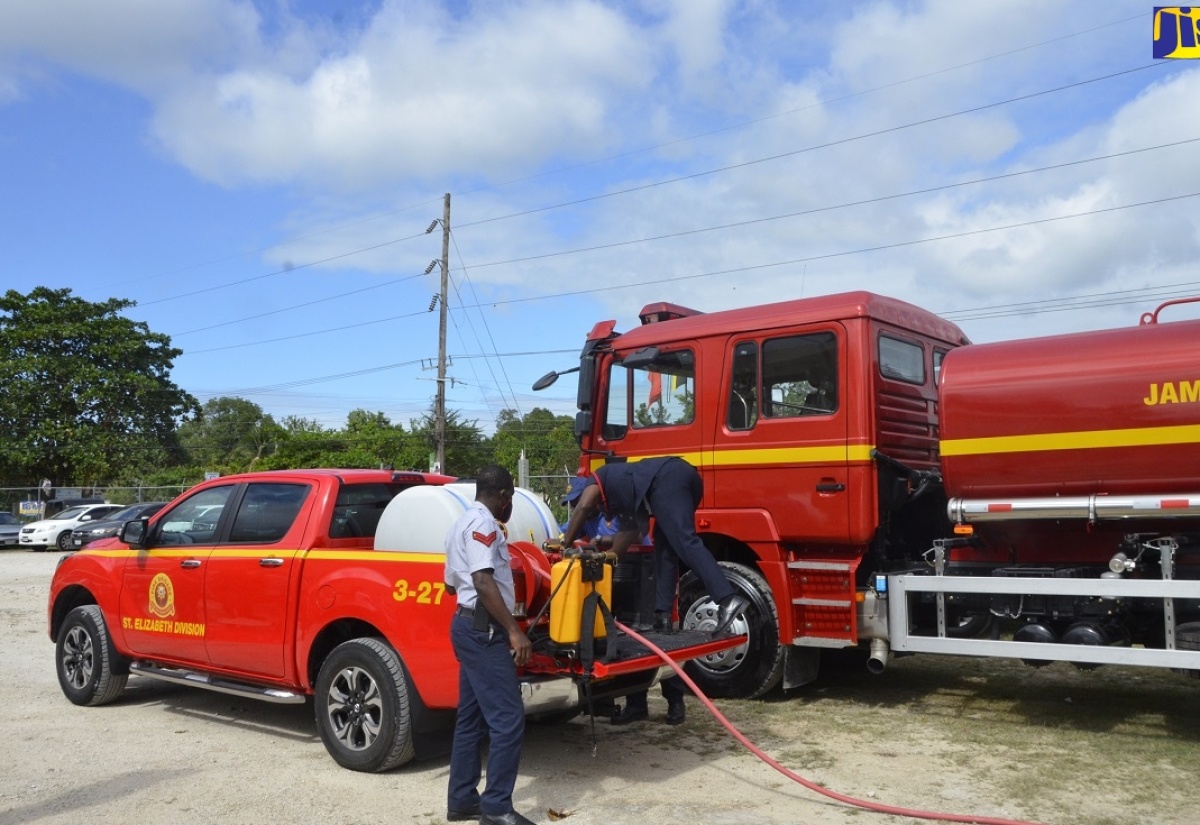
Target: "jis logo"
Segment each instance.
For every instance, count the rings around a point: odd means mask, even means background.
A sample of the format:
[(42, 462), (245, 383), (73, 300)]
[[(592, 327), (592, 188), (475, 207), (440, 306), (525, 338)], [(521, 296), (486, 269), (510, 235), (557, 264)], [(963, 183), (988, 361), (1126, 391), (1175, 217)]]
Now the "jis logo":
[(1200, 59), (1200, 7), (1153, 7), (1153, 58), (1158, 59), (1164, 58), (1179, 59)]

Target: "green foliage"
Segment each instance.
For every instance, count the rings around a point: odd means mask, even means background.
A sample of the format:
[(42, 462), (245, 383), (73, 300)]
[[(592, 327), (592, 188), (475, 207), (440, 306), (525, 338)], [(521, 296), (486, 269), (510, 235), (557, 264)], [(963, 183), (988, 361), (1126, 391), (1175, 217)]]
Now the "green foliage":
[(275, 452), (283, 429), (258, 405), (241, 398), (222, 396), (206, 402), (195, 419), (180, 425), (179, 439), (186, 453), (188, 462), (204, 469), (229, 474), (257, 469), (260, 462)]
[[(169, 380), (170, 368), (182, 351), (171, 347), (169, 338), (119, 314), (134, 303), (116, 298), (96, 304), (71, 296), (70, 291), (38, 288), (26, 296), (10, 290), (0, 301), (0, 426), (9, 437), (0, 441), (0, 486), (35, 486), (45, 477), (55, 484), (119, 488), (192, 486), (210, 472), (228, 475), (247, 471), (312, 467), (428, 470), (437, 448), (433, 408), (405, 427), (381, 413), (357, 408), (348, 415), (344, 429), (328, 429), (311, 420), (290, 415), (277, 422), (256, 403), (232, 396), (215, 397), (202, 405)], [(571, 418), (537, 408), (522, 417), (510, 409), (500, 413), (496, 438), (486, 438), (477, 421), (447, 410), (444, 473), (472, 477), (484, 464), (500, 463), (516, 475), (522, 450), (529, 461), (533, 482), (553, 503), (562, 493), (562, 476), (574, 473), (580, 460)]]
[(580, 461), (580, 451), (574, 435), (574, 419), (569, 416), (555, 416), (547, 409), (535, 408), (522, 418), (513, 410), (503, 410), (498, 417), (496, 433), (492, 440), (494, 460), (515, 473), (522, 451), (529, 463), (530, 487), (546, 496), (554, 508), (564, 491), (562, 477), (576, 474)]
[[(445, 473), (457, 476), (472, 476), (484, 465), (495, 462), (490, 442), (483, 434), (477, 420), (467, 421), (456, 411), (447, 410), (445, 436)], [(429, 455), (436, 454), (436, 438), (435, 415), (431, 404), (430, 410), (420, 418), (410, 422), (414, 444), (405, 455), (415, 460), (414, 469), (429, 469)], [(516, 468), (505, 464), (512, 472)]]
[(46, 477), (55, 483), (102, 484), (129, 468), (174, 463), (181, 459), (175, 436), (177, 423), (195, 412), (198, 401), (169, 380), (170, 370), (181, 351), (170, 346), (170, 338), (119, 314), (134, 303), (114, 298), (97, 304), (72, 296), (70, 291), (37, 287), (27, 295), (9, 289), (0, 299), (0, 426), (6, 437), (0, 442), (0, 476), (10, 483), (35, 483)]

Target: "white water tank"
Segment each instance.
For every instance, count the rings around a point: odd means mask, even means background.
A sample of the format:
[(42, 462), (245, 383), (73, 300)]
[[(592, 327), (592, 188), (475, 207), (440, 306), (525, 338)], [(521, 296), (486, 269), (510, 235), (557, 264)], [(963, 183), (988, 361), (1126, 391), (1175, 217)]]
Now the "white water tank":
[[(441, 486), (416, 486), (404, 490), (391, 501), (380, 518), (375, 539), (375, 550), (398, 552), (444, 553), (445, 537), (452, 525), (475, 501), (475, 482), (457, 482)], [(540, 546), (542, 542), (559, 535), (559, 527), (550, 508), (539, 495), (527, 489), (518, 487), (514, 490), (513, 514), (506, 526), (508, 541), (528, 541)]]

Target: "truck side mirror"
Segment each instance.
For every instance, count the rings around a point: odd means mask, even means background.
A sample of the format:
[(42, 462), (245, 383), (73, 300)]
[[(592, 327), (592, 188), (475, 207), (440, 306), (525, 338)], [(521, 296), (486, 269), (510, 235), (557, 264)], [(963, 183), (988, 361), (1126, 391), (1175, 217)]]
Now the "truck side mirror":
[(148, 518), (143, 518), (136, 520), (127, 522), (122, 525), (119, 535), (121, 541), (136, 549), (146, 549), (146, 541), (148, 537)]

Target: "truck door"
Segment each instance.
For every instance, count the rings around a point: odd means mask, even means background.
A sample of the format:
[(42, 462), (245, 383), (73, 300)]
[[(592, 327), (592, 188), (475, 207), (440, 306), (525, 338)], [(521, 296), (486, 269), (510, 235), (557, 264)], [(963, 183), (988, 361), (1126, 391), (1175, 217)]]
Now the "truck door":
[(312, 506), (311, 485), (300, 483), (250, 482), (233, 503), (233, 512), (226, 534), (213, 550), (205, 575), (205, 600), (208, 613), (207, 652), (209, 661), (214, 667), (262, 677), (282, 678), (285, 671), (285, 637), (289, 616), (295, 613), (295, 606), (289, 607), (290, 585), (300, 552), (299, 545)]
[(731, 338), (717, 424), (711, 460), (718, 508), (769, 510), (782, 540), (845, 542), (849, 539), (850, 476), (848, 470), (846, 383), (845, 330), (839, 323), (797, 330)]
[(206, 663), (205, 636), (209, 629), (204, 602), (204, 572), (227, 504), (237, 488), (236, 483), (205, 489), (164, 510), (156, 521), (147, 539), (148, 549), (141, 550), (124, 567), (120, 601), (122, 630), (127, 645), (136, 655), (182, 662)]

